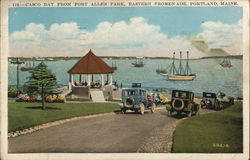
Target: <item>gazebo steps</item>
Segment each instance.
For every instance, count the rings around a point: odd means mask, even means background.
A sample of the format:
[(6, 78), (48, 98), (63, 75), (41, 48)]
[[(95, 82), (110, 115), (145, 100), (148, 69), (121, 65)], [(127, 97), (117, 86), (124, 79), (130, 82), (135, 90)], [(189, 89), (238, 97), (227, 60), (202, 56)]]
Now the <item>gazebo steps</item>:
[(90, 90), (90, 92), (91, 98), (93, 102), (105, 102), (105, 99), (102, 91), (100, 90)]

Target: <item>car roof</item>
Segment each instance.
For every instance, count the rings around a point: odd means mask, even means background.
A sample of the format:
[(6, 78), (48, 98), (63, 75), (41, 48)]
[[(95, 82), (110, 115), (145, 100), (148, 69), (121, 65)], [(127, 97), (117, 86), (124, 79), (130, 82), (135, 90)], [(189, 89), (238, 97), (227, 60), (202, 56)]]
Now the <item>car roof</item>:
[(194, 92), (183, 90), (172, 90), (172, 92), (181, 92), (192, 93)]

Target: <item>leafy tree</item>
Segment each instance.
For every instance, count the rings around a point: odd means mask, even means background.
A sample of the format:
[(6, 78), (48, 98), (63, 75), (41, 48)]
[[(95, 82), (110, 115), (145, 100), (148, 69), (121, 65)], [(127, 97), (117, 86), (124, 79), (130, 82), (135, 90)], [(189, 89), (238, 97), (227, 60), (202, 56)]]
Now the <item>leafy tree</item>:
[(54, 73), (52, 73), (50, 69), (48, 69), (47, 65), (42, 62), (31, 71), (31, 76), (27, 78), (30, 79), (26, 82), (25, 87), (26, 85), (26, 91), (30, 94), (41, 94), (42, 100), (42, 108), (45, 109), (46, 109), (45, 104), (45, 94), (48, 89), (50, 89), (56, 85), (56, 77)]

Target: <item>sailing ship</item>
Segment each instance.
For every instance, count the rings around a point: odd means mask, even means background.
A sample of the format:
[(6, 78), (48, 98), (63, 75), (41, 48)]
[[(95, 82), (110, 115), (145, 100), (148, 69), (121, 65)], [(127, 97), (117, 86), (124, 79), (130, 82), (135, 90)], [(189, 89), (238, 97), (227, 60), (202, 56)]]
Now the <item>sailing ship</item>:
[(33, 70), (33, 69), (35, 65), (33, 60), (33, 66), (30, 61), (27, 61), (26, 64), (26, 66), (20, 68), (21, 71), (28, 71)]
[(144, 67), (143, 58), (144, 57), (136, 57), (136, 58), (135, 62), (131, 63), (135, 66), (133, 67)]
[(167, 74), (167, 79), (170, 80), (182, 81), (193, 80), (196, 78), (196, 74), (193, 74), (189, 65), (189, 53), (187, 50), (187, 55), (186, 64), (187, 65), (183, 66), (182, 61), (182, 54), (180, 51), (179, 68), (176, 68), (175, 63), (175, 51), (173, 54), (173, 60), (170, 66), (170, 70), (168, 76)]
[(230, 61), (226, 56), (220, 64), (221, 66), (225, 68), (229, 68), (232, 67), (231, 61)]

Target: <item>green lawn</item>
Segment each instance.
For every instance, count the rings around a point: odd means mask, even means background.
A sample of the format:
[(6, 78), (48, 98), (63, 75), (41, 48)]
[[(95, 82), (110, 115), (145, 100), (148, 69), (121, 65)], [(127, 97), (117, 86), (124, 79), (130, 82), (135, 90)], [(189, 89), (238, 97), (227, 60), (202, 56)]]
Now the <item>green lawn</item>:
[(26, 128), (53, 121), (79, 116), (94, 114), (110, 112), (117, 110), (119, 110), (117, 103), (46, 103), (47, 109), (42, 111), (41, 107), (41, 103), (36, 103), (14, 102), (10, 102), (8, 103), (9, 125), (9, 132)]
[(184, 120), (179, 124), (177, 125), (176, 130), (174, 134), (173, 141), (173, 146), (172, 151), (175, 153), (243, 153), (243, 125), (242, 106), (242, 102), (236, 102), (235, 105), (228, 108), (224, 110), (209, 114), (191, 118)]

